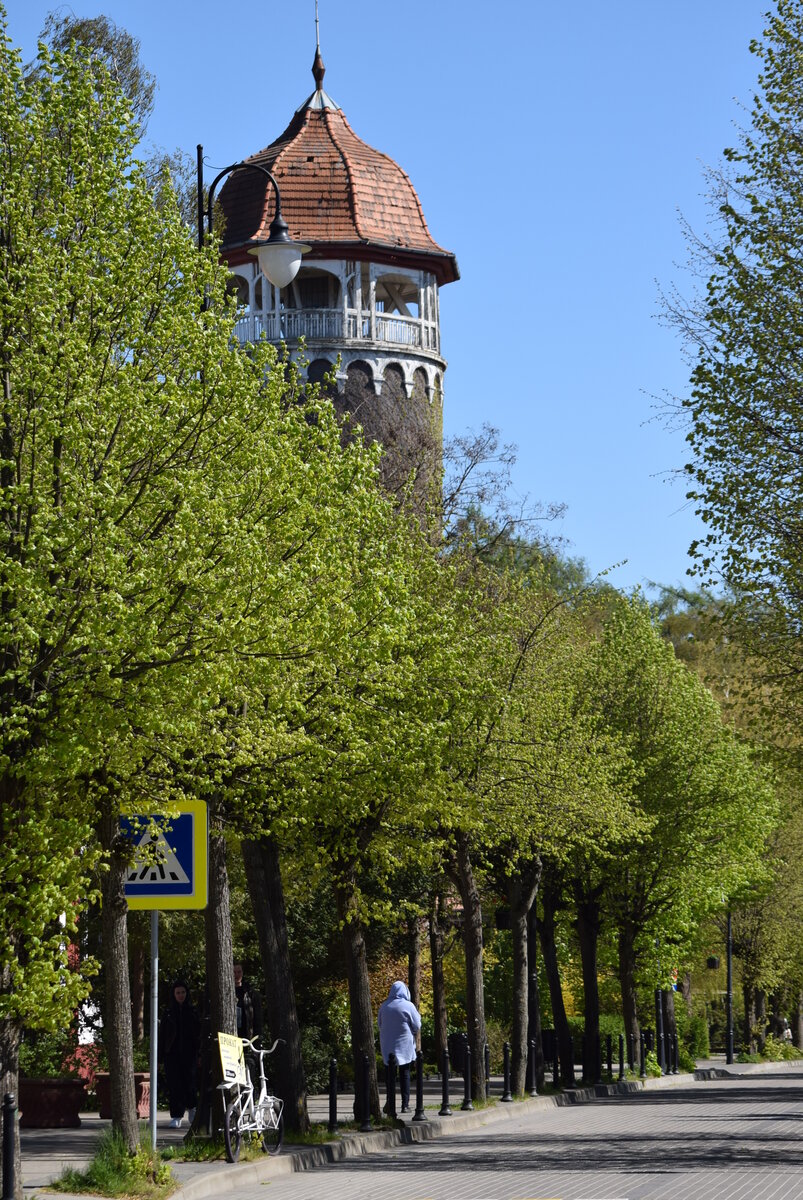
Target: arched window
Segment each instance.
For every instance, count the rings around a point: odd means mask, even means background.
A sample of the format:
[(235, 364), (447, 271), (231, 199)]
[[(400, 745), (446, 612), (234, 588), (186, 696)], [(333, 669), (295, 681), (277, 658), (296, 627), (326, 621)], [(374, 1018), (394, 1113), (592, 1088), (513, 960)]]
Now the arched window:
[(348, 365), (345, 388), (339, 399), (338, 408), (342, 415), (346, 415), (354, 423), (358, 423), (364, 427), (370, 423), (371, 413), (376, 401), (373, 380), (373, 373), (369, 365), (361, 360)]
[(249, 286), (248, 281), (238, 274), (231, 273), (227, 276), (226, 283), (226, 289), (229, 294), (235, 295), (237, 302), (238, 309), (247, 309), (249, 306)]
[(383, 375), (382, 396), (401, 403), (406, 397), (406, 393), (403, 370), (399, 365), (392, 363), (385, 368)]
[(413, 378), (413, 391), (412, 395), (414, 400), (417, 404), (424, 404), (427, 402), (429, 390), (428, 380), (426, 372), (423, 368), (419, 367), (414, 371)]
[(328, 359), (319, 358), (310, 362), (307, 372), (307, 378), (312, 383), (322, 385), (322, 392), (330, 398), (334, 398), (337, 393), (337, 386), (326, 382), (326, 377), (332, 371), (333, 365)]

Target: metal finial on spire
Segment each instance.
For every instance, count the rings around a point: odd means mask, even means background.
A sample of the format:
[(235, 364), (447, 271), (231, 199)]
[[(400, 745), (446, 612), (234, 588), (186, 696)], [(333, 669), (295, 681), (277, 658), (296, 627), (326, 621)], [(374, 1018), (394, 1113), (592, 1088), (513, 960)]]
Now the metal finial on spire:
[(322, 58), (320, 48), (319, 17), (318, 0), (315, 0), (316, 49), (315, 59), (313, 64), (312, 71), (316, 84), (316, 90), (322, 93), (325, 68)]

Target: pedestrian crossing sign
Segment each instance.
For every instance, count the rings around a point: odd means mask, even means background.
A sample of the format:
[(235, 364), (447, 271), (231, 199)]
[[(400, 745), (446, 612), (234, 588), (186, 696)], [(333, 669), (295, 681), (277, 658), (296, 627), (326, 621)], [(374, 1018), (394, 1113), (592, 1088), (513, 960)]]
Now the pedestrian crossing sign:
[(131, 845), (132, 855), (127, 871), (125, 892), (129, 909), (204, 909), (207, 903), (207, 805), (200, 801), (186, 801), (171, 807), (171, 814), (130, 814), (121, 816), (121, 832)]

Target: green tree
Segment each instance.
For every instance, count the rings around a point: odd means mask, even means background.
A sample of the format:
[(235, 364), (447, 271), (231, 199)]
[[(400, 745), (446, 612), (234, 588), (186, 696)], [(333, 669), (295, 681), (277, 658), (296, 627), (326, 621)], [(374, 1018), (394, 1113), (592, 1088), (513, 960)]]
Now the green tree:
[[(55, 926), (64, 911), (70, 926), (95, 887), (91, 873), (101, 847), (106, 854), (102, 876), (106, 997), (121, 1019), (108, 1025), (115, 1116), (132, 1148), (138, 1137), (134, 1115), (123, 883), (129, 849), (120, 838), (117, 815), (123, 803), (143, 812), (197, 792), (198, 780), (187, 764), (227, 754), (229, 730), (217, 715), (243, 694), (243, 662), (284, 652), (282, 621), (269, 620), (251, 645), (259, 613), (304, 610), (305, 588), (287, 565), (315, 506), (309, 458), (310, 416), (287, 402), (285, 383), (267, 346), (246, 354), (232, 347), (233, 310), (213, 245), (200, 255), (166, 183), (157, 203), (143, 168), (132, 158), (138, 132), (127, 101), (100, 62), (75, 49), (56, 55), (42, 47), (36, 71), (26, 73), (4, 34), (0, 46), (0, 368), (3, 384), (0, 478), (0, 819), (4, 825), (0, 869), (4, 891), (20, 901), (3, 906), (0, 972), (0, 1070), (6, 1090), (14, 1091), (19, 1027), (57, 1024), (77, 1003), (81, 977), (64, 978)], [(220, 772), (204, 783), (219, 788)]]
[(769, 781), (749, 750), (723, 722), (717, 703), (697, 677), (675, 658), (672, 647), (662, 640), (643, 601), (621, 601), (605, 624), (594, 671), (597, 702), (610, 728), (617, 730), (634, 767), (633, 801), (642, 825), (639, 834), (620, 848), (606, 875), (606, 907), (618, 932), (620, 981), (627, 1035), (638, 1037), (637, 994), (639, 981), (658, 983), (679, 965), (691, 934), (705, 916), (721, 907), (723, 900), (763, 878), (765, 843), (776, 818), (776, 800)]
[(144, 134), (148, 120), (153, 110), (156, 87), (155, 77), (144, 67), (140, 59), (140, 41), (105, 15), (89, 18), (76, 17), (73, 13), (65, 14), (62, 9), (48, 13), (40, 38), (58, 53), (66, 53), (74, 42), (88, 50), (111, 76), (115, 83), (128, 100), (132, 114), (140, 127), (140, 135)]
[(803, 7), (798, 0), (779, 0), (768, 17), (763, 39), (750, 45), (762, 68), (749, 126), (736, 147), (727, 150), (714, 195), (722, 221), (702, 262), (708, 277), (705, 293), (697, 303), (680, 305), (673, 314), (696, 350), (690, 396), (684, 401), (691, 458), (686, 470), (691, 483), (689, 494), (709, 530), (692, 548), (699, 577), (728, 585), (734, 598), (726, 607), (727, 618), (763, 665), (763, 678), (774, 686), (772, 709), (782, 738), (799, 719), (802, 657), (800, 597), (803, 593), (801, 458), (803, 437), (800, 397), (803, 356), (803, 269), (799, 249), (803, 235), (803, 211), (799, 186), (803, 157), (800, 133), (803, 122)]

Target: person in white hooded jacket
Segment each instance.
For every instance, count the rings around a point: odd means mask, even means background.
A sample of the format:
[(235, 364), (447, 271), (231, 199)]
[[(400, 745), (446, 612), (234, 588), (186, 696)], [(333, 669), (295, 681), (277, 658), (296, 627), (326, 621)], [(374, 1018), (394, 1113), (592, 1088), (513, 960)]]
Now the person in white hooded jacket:
[(401, 1112), (409, 1112), (411, 1066), (416, 1056), (416, 1038), (421, 1028), (421, 1017), (415, 1005), (411, 1002), (409, 988), (401, 981), (395, 981), (390, 987), (388, 997), (379, 1007), (378, 1021), (381, 1055), (387, 1065), (390, 1054), (394, 1054), (398, 1065), (402, 1107)]

